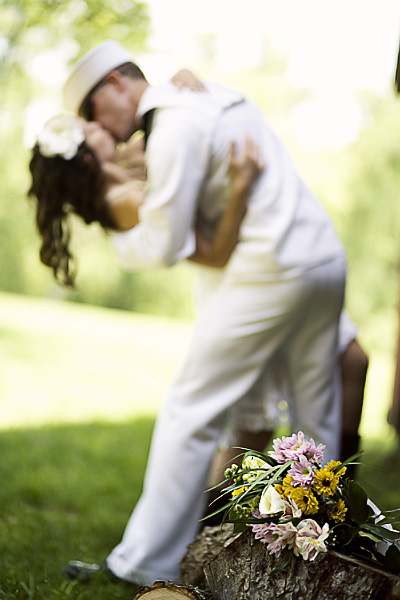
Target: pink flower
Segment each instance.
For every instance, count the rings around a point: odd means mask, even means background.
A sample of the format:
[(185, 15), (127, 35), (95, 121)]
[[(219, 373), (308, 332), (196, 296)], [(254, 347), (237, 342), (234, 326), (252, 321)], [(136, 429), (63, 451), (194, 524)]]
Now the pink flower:
[(289, 523), (280, 523), (276, 524), (272, 523), (259, 524), (253, 524), (252, 529), (256, 539), (258, 539), (263, 543), (267, 544), (267, 551), (279, 557), (283, 548), (287, 547), (292, 548), (296, 540), (297, 531), (291, 522)]
[(307, 459), (305, 455), (300, 455), (297, 463), (293, 463), (290, 468), (287, 474), (293, 479), (293, 485), (297, 484), (301, 484), (305, 489), (309, 487), (314, 481), (314, 473), (312, 469), (313, 464)]
[(307, 440), (304, 436), (304, 432), (300, 431), (296, 434), (293, 434), (289, 437), (282, 436), (282, 439), (278, 438), (273, 441), (273, 451), (269, 451), (269, 455), (281, 464), (293, 460), (299, 461), (300, 456), (305, 456), (307, 460), (313, 463), (321, 463), (323, 460), (323, 452), (326, 446), (321, 444), (320, 443), (317, 447), (313, 439)]
[(329, 535), (329, 525), (326, 523), (322, 528), (312, 519), (305, 519), (300, 522), (297, 527), (297, 533), (295, 542), (293, 546), (293, 551), (296, 556), (300, 555), (306, 560), (313, 561), (320, 552), (324, 552), (328, 551), (324, 542)]
[(290, 498), (286, 501), (285, 499), (285, 505), (286, 509), (284, 518), (290, 518), (294, 517), (299, 518), (303, 516), (301, 511), (298, 507), (295, 501), (291, 498)]
[(313, 439), (311, 438), (308, 443), (308, 447), (305, 454), (309, 461), (315, 463), (319, 465), (323, 462), (324, 455), (324, 451), (327, 445), (321, 444), (316, 445)]
[(298, 459), (300, 455), (304, 453), (306, 447), (304, 441), (304, 435), (302, 431), (297, 434), (294, 434), (290, 437), (282, 436), (282, 438), (273, 439), (273, 451), (269, 451), (269, 455), (279, 463), (284, 463), (289, 460)]

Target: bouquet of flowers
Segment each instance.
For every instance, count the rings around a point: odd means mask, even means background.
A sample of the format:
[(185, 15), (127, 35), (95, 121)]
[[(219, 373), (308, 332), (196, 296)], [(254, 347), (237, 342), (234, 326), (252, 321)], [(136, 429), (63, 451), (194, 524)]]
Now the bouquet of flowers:
[(391, 572), (400, 573), (400, 552), (395, 542), (400, 537), (400, 533), (390, 525), (400, 520), (400, 509), (382, 512), (369, 500), (365, 491), (355, 482), (346, 477), (346, 465), (358, 458), (361, 453), (356, 454), (344, 462), (332, 461), (324, 465), (323, 452), (326, 446), (305, 438), (302, 431), (289, 437), (274, 440), (272, 450), (265, 454), (250, 450), (243, 454), (238, 465), (234, 464), (224, 472), (229, 485), (223, 489), (221, 497), (226, 499), (225, 505), (213, 514), (224, 510), (224, 521), (234, 523), (236, 533), (251, 527), (256, 538), (265, 544), (269, 553), (279, 556), (284, 548), (288, 548), (295, 555), (311, 561), (320, 553), (332, 549), (365, 560), (376, 562)]

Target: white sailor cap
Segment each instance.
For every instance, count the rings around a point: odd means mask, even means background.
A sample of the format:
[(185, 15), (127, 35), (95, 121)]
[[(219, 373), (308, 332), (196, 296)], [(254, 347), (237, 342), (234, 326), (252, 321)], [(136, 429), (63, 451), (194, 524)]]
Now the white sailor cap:
[(75, 64), (69, 77), (64, 86), (63, 94), (65, 107), (73, 112), (78, 113), (83, 101), (92, 89), (110, 72), (126, 62), (132, 62), (132, 56), (115, 40), (106, 40), (90, 50)]

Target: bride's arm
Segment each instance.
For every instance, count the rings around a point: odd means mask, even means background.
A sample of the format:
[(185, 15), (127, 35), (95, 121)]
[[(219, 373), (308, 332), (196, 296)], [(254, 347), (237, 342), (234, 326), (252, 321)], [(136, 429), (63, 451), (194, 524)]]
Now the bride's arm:
[(187, 88), (193, 91), (205, 91), (206, 89), (202, 82), (190, 71), (186, 69), (180, 69), (171, 79), (174, 85), (179, 89)]
[(108, 207), (109, 212), (117, 230), (124, 231), (131, 229), (137, 225), (139, 221), (139, 208), (143, 202), (144, 198), (144, 191), (139, 187), (134, 185), (130, 186), (124, 185), (121, 189), (115, 188), (116, 193), (114, 195), (112, 190), (109, 192)]
[[(246, 139), (243, 151), (236, 157), (234, 144), (232, 144), (229, 168), (232, 183), (231, 196), (227, 207), (221, 218), (213, 239), (209, 240), (202, 235), (197, 228), (196, 235), (196, 252), (188, 259), (202, 264), (215, 267), (224, 267), (237, 243), (239, 228), (247, 209), (247, 201), (250, 188), (264, 167), (260, 163), (258, 148), (250, 139)], [(130, 180), (132, 186), (127, 183), (127, 175), (124, 169), (114, 170), (111, 164), (109, 176), (114, 174), (114, 181), (117, 185), (109, 190), (108, 197), (108, 205), (111, 217), (117, 229), (121, 231), (129, 230), (137, 225), (139, 221), (139, 207), (143, 204), (144, 192), (139, 183)]]
[(247, 201), (251, 187), (264, 168), (260, 161), (259, 150), (252, 140), (246, 138), (243, 151), (236, 157), (235, 152), (235, 147), (232, 143), (229, 168), (232, 184), (230, 200), (226, 209), (222, 216), (212, 239), (205, 238), (197, 227), (196, 234), (196, 250), (189, 260), (211, 267), (224, 267), (228, 261), (238, 241), (239, 228), (247, 209)]

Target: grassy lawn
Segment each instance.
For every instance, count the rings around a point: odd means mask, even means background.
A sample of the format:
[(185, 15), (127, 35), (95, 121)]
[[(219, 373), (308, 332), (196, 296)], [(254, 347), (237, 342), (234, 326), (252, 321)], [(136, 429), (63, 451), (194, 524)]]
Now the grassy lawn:
[(99, 423), (75, 425), (45, 426), (39, 429), (18, 429), (2, 432), (0, 447), (2, 459), (0, 468), (2, 485), (0, 491), (1, 520), (0, 527), (0, 598), (37, 599), (69, 598), (124, 599), (133, 598), (134, 588), (109, 582), (93, 582), (89, 584), (77, 584), (64, 579), (63, 568), (69, 560), (103, 561), (109, 552), (119, 541), (128, 517), (139, 496), (153, 422), (151, 418), (142, 417), (124, 424)]
[[(88, 307), (0, 294), (0, 358), (1, 362), (0, 463), (0, 599), (36, 599), (51, 600), (60, 598), (131, 599), (135, 592), (131, 587), (109, 583), (76, 584), (65, 580), (62, 569), (68, 560), (102, 561), (119, 540), (128, 517), (139, 495), (155, 415), (185, 351), (191, 328), (191, 323)], [(372, 357), (362, 429), (365, 453), (359, 479), (373, 499), (384, 509), (400, 506), (400, 486), (395, 438), (385, 421), (392, 373), (389, 358), (380, 353)]]
[(0, 359), (1, 369), (0, 386), (1, 402), (0, 427), (39, 426), (50, 423), (80, 422), (101, 419), (116, 421), (145, 414), (155, 414), (183, 357), (190, 331), (190, 323), (114, 310), (0, 294)]

